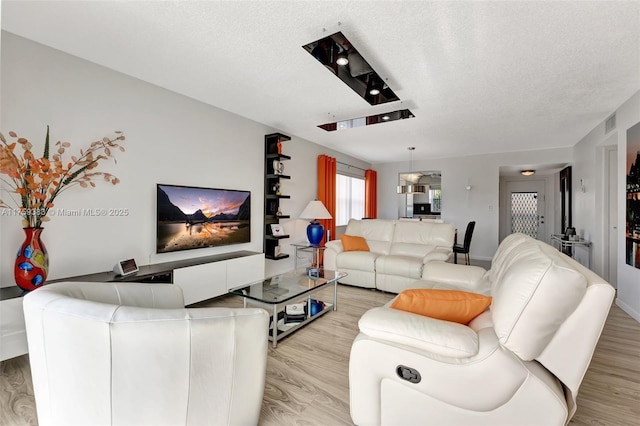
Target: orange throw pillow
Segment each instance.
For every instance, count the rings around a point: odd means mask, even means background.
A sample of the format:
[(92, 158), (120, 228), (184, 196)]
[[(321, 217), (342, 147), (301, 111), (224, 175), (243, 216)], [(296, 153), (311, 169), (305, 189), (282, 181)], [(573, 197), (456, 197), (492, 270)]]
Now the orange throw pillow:
[(362, 237), (343, 234), (340, 237), (343, 247), (345, 251), (370, 251), (365, 239)]
[(434, 318), (463, 324), (467, 324), (474, 318), (486, 310), (493, 298), (479, 294), (455, 290), (423, 289), (412, 289), (401, 292), (391, 306), (393, 308)]

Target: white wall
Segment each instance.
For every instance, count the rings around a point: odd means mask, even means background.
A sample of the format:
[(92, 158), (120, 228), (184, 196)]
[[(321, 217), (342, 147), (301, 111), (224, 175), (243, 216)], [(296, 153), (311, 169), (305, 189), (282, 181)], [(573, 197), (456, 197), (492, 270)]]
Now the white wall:
[[(571, 148), (542, 150), (427, 160), (414, 160), (413, 170), (440, 170), (442, 174), (442, 219), (455, 225), (460, 233), (459, 242), (469, 221), (476, 221), (470, 252), (472, 259), (490, 260), (496, 251), (499, 240), (499, 170), (501, 166), (528, 164), (538, 164), (571, 162)], [(399, 162), (376, 165), (378, 172), (378, 213), (380, 218), (397, 219), (399, 199), (404, 196), (395, 193), (399, 173), (408, 171), (407, 162)], [(465, 190), (467, 185), (473, 186), (470, 191)]]
[[(640, 91), (636, 93), (616, 110), (616, 130), (612, 133), (605, 135), (605, 127), (604, 120), (579, 142), (574, 147), (575, 164), (573, 171), (574, 214), (573, 221), (577, 230), (582, 229), (587, 237), (593, 241), (594, 272), (601, 274), (603, 269), (603, 246), (604, 224), (601, 213), (604, 188), (602, 187), (605, 170), (602, 159), (603, 151), (602, 147), (614, 140), (617, 144), (618, 151), (618, 283), (617, 304), (637, 320), (640, 321), (640, 270), (625, 264), (626, 183), (626, 167), (627, 129), (640, 122)], [(584, 179), (585, 191), (581, 192), (580, 179)]]
[[(50, 254), (50, 279), (109, 270), (117, 260), (134, 257), (140, 265), (241, 250), (263, 251), (263, 165), (264, 135), (277, 130), (33, 42), (2, 31), (1, 92), (2, 115), (0, 127), (5, 134), (11, 129), (33, 142), (35, 153), (41, 153), (47, 124), (51, 125), (51, 141), (64, 140), (72, 143), (69, 153), (73, 153), (115, 130), (124, 130), (126, 152), (117, 155), (118, 164), (104, 163), (99, 170), (112, 172), (121, 179), (121, 184), (114, 186), (100, 182), (92, 189), (72, 188), (56, 200), (56, 207), (68, 209), (97, 208), (129, 208), (130, 214), (125, 217), (54, 217), (45, 226), (43, 240)], [(252, 194), (252, 243), (155, 255), (155, 183), (161, 183), (250, 190)], [(317, 154), (324, 153), (335, 156), (340, 160), (367, 169), (368, 164), (291, 135), (293, 140), (285, 143), (284, 152), (293, 157), (286, 164), (286, 171), (293, 179), (283, 185), (283, 191), (293, 198), (282, 203), (284, 212), (296, 217), (317, 192)], [(14, 253), (24, 237), (19, 218), (3, 216), (0, 220), (0, 253)], [(0, 256), (0, 286), (13, 286), (13, 256)], [(267, 261), (267, 274), (292, 268), (293, 260)], [(287, 226), (304, 230), (306, 223), (292, 220)], [(304, 233), (293, 232), (294, 238), (304, 239)]]

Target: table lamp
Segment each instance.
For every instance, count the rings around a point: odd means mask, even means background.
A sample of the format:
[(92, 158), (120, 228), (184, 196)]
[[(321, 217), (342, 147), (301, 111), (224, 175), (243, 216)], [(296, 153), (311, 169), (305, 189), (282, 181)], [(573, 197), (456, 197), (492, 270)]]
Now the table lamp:
[(316, 246), (320, 244), (324, 235), (324, 228), (316, 219), (332, 219), (332, 217), (321, 201), (317, 200), (311, 200), (300, 215), (300, 219), (310, 219), (311, 221), (307, 228), (307, 236), (310, 244)]

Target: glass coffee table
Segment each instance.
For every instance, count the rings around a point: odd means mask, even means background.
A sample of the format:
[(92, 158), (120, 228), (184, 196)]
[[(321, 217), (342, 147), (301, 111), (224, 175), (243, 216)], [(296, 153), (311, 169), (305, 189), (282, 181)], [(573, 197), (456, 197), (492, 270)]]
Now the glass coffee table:
[[(244, 307), (251, 305), (264, 308), (270, 312), (271, 320), (269, 339), (275, 349), (278, 341), (331, 310), (337, 310), (337, 284), (339, 280), (345, 277), (346, 273), (316, 268), (314, 276), (309, 276), (306, 269), (299, 270), (279, 275), (245, 286), (230, 290), (231, 294), (242, 296), (244, 300)], [(333, 285), (333, 301), (328, 303), (310, 297), (315, 293)], [(297, 307), (299, 315), (295, 316), (295, 322), (285, 322), (285, 311), (288, 305), (292, 310)], [(303, 312), (299, 306), (306, 307)]]

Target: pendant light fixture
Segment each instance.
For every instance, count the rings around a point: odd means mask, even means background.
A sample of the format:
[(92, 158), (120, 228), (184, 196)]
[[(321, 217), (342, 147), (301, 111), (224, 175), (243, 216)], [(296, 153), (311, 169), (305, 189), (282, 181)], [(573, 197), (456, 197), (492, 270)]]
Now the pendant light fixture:
[[(426, 187), (417, 183), (409, 183), (397, 186), (397, 194), (422, 194), (426, 193)], [(413, 173), (413, 152), (415, 149), (415, 147), (407, 147), (410, 152), (410, 169), (412, 175)]]

